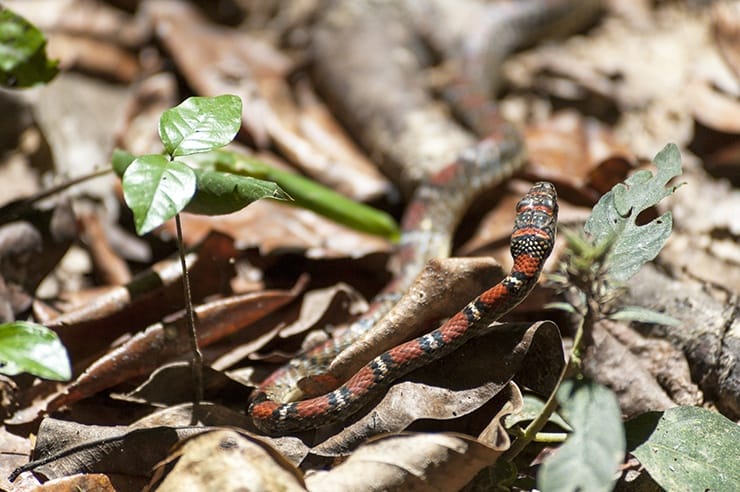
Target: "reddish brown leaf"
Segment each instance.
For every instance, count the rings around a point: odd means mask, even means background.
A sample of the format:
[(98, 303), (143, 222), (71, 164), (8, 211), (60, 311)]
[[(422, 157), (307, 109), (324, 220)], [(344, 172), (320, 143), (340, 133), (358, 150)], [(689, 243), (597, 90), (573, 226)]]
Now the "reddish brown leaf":
[[(148, 374), (155, 368), (174, 357), (187, 353), (190, 349), (189, 331), (184, 313), (180, 313), (172, 319), (151, 326), (90, 365), (84, 373), (48, 402), (46, 411), (52, 411), (133, 378)], [(291, 291), (269, 291), (245, 294), (207, 303), (196, 307), (198, 340), (201, 346), (207, 346), (246, 327), (291, 301), (301, 292), (305, 285), (305, 279), (296, 283)]]

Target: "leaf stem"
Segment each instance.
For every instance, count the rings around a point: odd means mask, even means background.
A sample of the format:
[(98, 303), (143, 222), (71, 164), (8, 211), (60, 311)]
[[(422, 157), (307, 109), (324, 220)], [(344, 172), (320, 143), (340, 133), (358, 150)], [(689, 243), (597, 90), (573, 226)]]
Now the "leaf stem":
[(564, 365), (557, 382), (554, 388), (537, 417), (531, 422), (523, 432), (521, 436), (516, 439), (508, 450), (500, 457), (505, 461), (510, 462), (521, 453), (528, 444), (534, 440), (558, 406), (556, 395), (562, 383), (573, 371), (579, 363), (579, 359), (577, 355), (580, 353), (584, 330), (584, 317), (581, 317), (574, 337), (574, 341), (572, 349), (567, 361)]
[(192, 372), (193, 394), (193, 409), (191, 419), (191, 425), (197, 425), (200, 403), (203, 398), (203, 357), (198, 345), (195, 314), (192, 301), (189, 277), (185, 256), (182, 234), (182, 230), (180, 214), (175, 215), (178, 248), (183, 276), (183, 286), (190, 337), (192, 359), (191, 364)]

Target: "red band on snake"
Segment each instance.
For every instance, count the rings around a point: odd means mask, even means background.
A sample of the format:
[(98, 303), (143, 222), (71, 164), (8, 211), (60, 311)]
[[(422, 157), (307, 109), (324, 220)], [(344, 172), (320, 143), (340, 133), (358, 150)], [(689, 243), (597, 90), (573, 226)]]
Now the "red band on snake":
[(523, 163), (524, 147), (519, 133), (511, 126), (504, 124), (498, 128), (498, 133), (493, 134), (421, 184), (412, 197), (406, 209), (402, 222), (402, 235), (397, 248), (390, 262), (394, 275), (393, 279), (371, 302), (367, 311), (357, 319), (340, 335), (294, 359), (268, 377), (258, 388), (258, 392), (266, 394), (272, 401), (289, 402), (317, 395), (308, 391), (305, 385), (298, 386), (303, 379), (325, 373), (329, 365), (336, 355), (360, 337), (389, 311), (405, 292), (430, 259), (449, 256), (453, 233), (459, 221), (474, 200), (510, 177)]
[(427, 334), (393, 348), (372, 360), (344, 384), (330, 393), (309, 399), (290, 403), (279, 403), (269, 400), (264, 393), (258, 393), (249, 410), (257, 427), (270, 434), (282, 434), (319, 427), (349, 417), (371, 401), (378, 391), (388, 386), (391, 382), (415, 369), (452, 352), (472, 337), (483, 334), (488, 326), (519, 304), (536, 284), (544, 262), (552, 250), (556, 229), (558, 207), (555, 189), (550, 183), (539, 182), (517, 203), (515, 224), (511, 238), (511, 253), (514, 260), (512, 271), (501, 281), (472, 301), (440, 327)]

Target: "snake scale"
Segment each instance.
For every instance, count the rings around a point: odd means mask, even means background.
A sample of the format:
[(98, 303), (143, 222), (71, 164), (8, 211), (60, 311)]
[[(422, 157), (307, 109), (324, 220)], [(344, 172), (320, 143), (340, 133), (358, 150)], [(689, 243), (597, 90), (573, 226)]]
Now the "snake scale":
[[(519, 304), (536, 284), (544, 262), (551, 252), (554, 242), (558, 209), (555, 188), (548, 182), (539, 182), (517, 203), (514, 228), (511, 237), (511, 253), (515, 263), (512, 270), (503, 280), (480, 295), (438, 328), (420, 337), (395, 347), (373, 359), (344, 384), (332, 392), (305, 400), (288, 403), (279, 403), (268, 399), (264, 392), (258, 392), (249, 409), (256, 427), (269, 434), (282, 434), (319, 427), (350, 416), (363, 407), (394, 380), (452, 352), (472, 337), (482, 334), (486, 327)], [(464, 168), (467, 161), (461, 161), (458, 166)], [(449, 170), (453, 177), (459, 174)]]

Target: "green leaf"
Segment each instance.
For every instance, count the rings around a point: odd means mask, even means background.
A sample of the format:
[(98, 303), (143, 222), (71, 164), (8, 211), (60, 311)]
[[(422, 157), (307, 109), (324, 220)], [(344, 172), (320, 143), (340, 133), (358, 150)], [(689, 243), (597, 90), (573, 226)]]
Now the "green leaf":
[(264, 198), (270, 198), (282, 200), (288, 200), (292, 198), (274, 182), (257, 179), (224, 172), (204, 170), (195, 170), (197, 178), (197, 192), (186, 208), (186, 212), (207, 215), (213, 215), (228, 214), (240, 210), (254, 201)]
[(190, 97), (179, 105), (164, 112), (160, 118), (159, 127), (159, 134), (167, 153), (171, 156), (181, 156), (210, 151), (221, 147), (232, 141), (239, 130), (241, 123), (242, 102), (238, 96), (230, 95), (224, 95), (215, 97)]
[(604, 387), (590, 381), (578, 381), (566, 380), (558, 391), (557, 397), (561, 407), (561, 413), (574, 430), (563, 445), (543, 463), (538, 474), (538, 487), (543, 491), (608, 491), (612, 489), (618, 468), (622, 461), (625, 451), (625, 440), (619, 406), (613, 393)]
[(566, 302), (553, 302), (547, 303), (544, 307), (544, 309), (554, 309), (564, 311), (573, 314), (577, 314), (578, 310), (570, 303)]
[(633, 454), (645, 468), (652, 478), (665, 490), (699, 490), (722, 491), (736, 490), (740, 480), (740, 427), (720, 414), (697, 407), (675, 407), (662, 412), (652, 412), (641, 415), (627, 422), (625, 426)]
[(675, 191), (678, 186), (666, 186), (671, 179), (681, 173), (681, 156), (675, 144), (669, 144), (653, 159), (658, 172), (654, 175), (649, 171), (639, 171), (627, 179), (624, 184), (618, 184), (601, 198), (594, 208), (584, 228), (596, 246), (607, 242), (611, 245), (608, 256), (609, 274), (614, 280), (625, 281), (634, 275), (643, 264), (655, 258), (670, 234), (672, 227), (672, 215), (668, 212), (644, 225), (638, 226), (635, 221), (640, 213), (656, 204), (662, 199)]
[(47, 379), (65, 381), (71, 379), (71, 368), (67, 352), (55, 332), (43, 326), (33, 323), (22, 321), (0, 324), (0, 373), (11, 375), (26, 372)]
[(129, 166), (136, 158), (136, 156), (127, 151), (116, 147), (113, 151), (111, 158), (111, 163), (115, 173), (120, 178), (122, 178), (126, 170)]
[(677, 326), (681, 324), (680, 321), (670, 316), (654, 311), (650, 309), (638, 306), (625, 306), (613, 313), (609, 314), (609, 318), (615, 320), (636, 321), (644, 323), (662, 324), (668, 326)]
[(122, 182), (125, 201), (134, 214), (136, 230), (139, 235), (145, 234), (171, 218), (184, 209), (195, 193), (196, 187), (196, 179), (195, 172), (185, 164), (174, 161), (170, 162), (164, 155), (151, 154), (136, 158), (128, 167), (123, 175)]
[[(544, 402), (537, 397), (531, 395), (525, 394), (522, 398), (523, 405), (520, 411), (505, 416), (504, 421), (505, 426), (508, 430), (517, 424), (529, 422), (533, 420), (540, 414), (544, 407)], [(548, 417), (548, 423), (553, 424), (568, 432), (572, 431), (572, 427), (566, 422), (563, 419), (558, 413), (554, 412)]]
[(307, 209), (353, 229), (396, 240), (400, 237), (400, 230), (394, 219), (386, 213), (350, 199), (303, 176), (274, 168), (256, 159), (233, 152), (222, 150), (199, 157), (199, 166), (213, 166), (219, 170), (275, 182), (293, 198), (292, 204)]
[(48, 60), (45, 51), (46, 41), (42, 33), (32, 24), (25, 19), (10, 10), (0, 6), (0, 84), (9, 87), (27, 87), (42, 83), (48, 82), (58, 73), (57, 62)]

